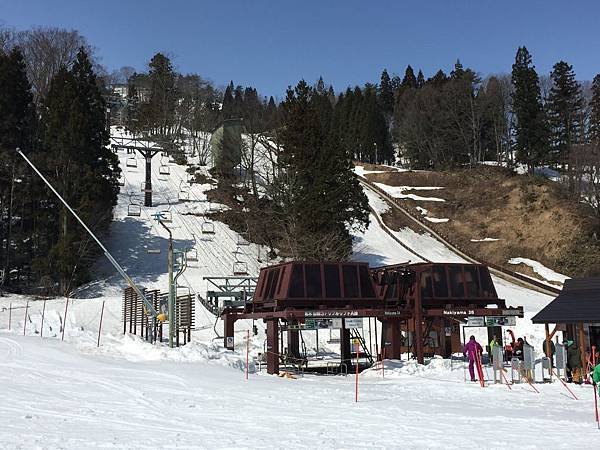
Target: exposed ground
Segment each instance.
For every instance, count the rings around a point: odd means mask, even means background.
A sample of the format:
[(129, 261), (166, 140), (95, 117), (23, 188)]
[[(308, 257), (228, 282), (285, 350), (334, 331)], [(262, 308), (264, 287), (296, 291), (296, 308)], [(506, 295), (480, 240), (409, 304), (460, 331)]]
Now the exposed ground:
[[(442, 187), (438, 190), (408, 190), (404, 192), (444, 199), (440, 202), (405, 199), (399, 200), (416, 215), (422, 216), (417, 207), (425, 208), (429, 218), (450, 219), (444, 223), (428, 223), (473, 256), (532, 276), (536, 276), (531, 268), (522, 264), (518, 266), (508, 264), (508, 259), (520, 257), (533, 259), (558, 272), (571, 276), (600, 275), (600, 245), (596, 236), (598, 222), (591, 210), (583, 204), (577, 204), (565, 197), (557, 183), (540, 178), (514, 174), (505, 169), (485, 166), (474, 169), (449, 172), (415, 171), (400, 171), (367, 165), (364, 170), (387, 170), (382, 173), (365, 173), (366, 177), (371, 181), (391, 186)], [(391, 212), (384, 215), (385, 222), (394, 229), (413, 225), (400, 214)], [(472, 242), (486, 238), (498, 239), (493, 241)]]

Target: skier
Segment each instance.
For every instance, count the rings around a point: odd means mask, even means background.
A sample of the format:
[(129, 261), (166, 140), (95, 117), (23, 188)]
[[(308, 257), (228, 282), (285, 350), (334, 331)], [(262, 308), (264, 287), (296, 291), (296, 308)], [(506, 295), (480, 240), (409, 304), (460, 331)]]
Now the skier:
[(500, 344), (496, 335), (493, 335), (492, 339), (489, 344), (489, 350), (490, 362), (493, 363), (493, 357), (494, 349), (495, 347), (500, 345)]
[(554, 367), (554, 356), (556, 352), (556, 348), (554, 343), (550, 338), (549, 342), (550, 346), (549, 347), (550, 352), (548, 353), (547, 343), (545, 340), (543, 343), (543, 349), (545, 356), (550, 357), (551, 367)]
[(519, 337), (513, 347), (513, 356), (519, 359), (519, 360), (523, 361), (524, 357), (523, 350), (523, 346), (524, 342), (523, 338)]
[(483, 352), (481, 345), (477, 342), (472, 334), (468, 343), (466, 343), (463, 349), (463, 356), (466, 357), (468, 356), (469, 364), (469, 372), (472, 383), (476, 381), (475, 376), (474, 366), (477, 355), (480, 357)]

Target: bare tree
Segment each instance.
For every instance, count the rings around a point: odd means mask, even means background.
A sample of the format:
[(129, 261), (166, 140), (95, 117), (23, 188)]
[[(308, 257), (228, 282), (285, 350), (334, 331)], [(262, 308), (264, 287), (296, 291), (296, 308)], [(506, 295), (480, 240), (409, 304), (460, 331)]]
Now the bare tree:
[(569, 154), (569, 164), (572, 168), (573, 176), (567, 179), (572, 185), (568, 191), (571, 192), (584, 202), (588, 204), (594, 209), (596, 216), (600, 218), (600, 143), (589, 143), (583, 144), (572, 145)]

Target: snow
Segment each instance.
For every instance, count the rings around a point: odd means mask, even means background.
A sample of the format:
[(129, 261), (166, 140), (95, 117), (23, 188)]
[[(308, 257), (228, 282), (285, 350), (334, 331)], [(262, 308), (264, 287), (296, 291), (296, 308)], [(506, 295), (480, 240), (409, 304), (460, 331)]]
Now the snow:
[(406, 195), (404, 192), (408, 190), (436, 190), (443, 189), (440, 187), (422, 187), (400, 186), (391, 186), (381, 183), (373, 183), (383, 190), (388, 194), (395, 198), (402, 199), (411, 199), (417, 201), (445, 202), (445, 200), (441, 198), (435, 197), (425, 197), (410, 193)]
[(472, 242), (495, 242), (501, 240), (497, 238), (493, 238), (485, 237), (487, 238), (479, 239), (473, 239), (469, 240)]
[(422, 215), (426, 215), (428, 214), (428, 210), (422, 207), (418, 206), (416, 207), (417, 211), (419, 211)]
[(449, 221), (449, 219), (447, 218), (441, 218), (429, 217), (425, 217), (425, 221), (426, 220), (433, 223), (445, 223)]
[(383, 173), (388, 172), (383, 170), (370, 171), (365, 169), (364, 166), (355, 166), (354, 169), (355, 174), (359, 176), (360, 177), (365, 178), (365, 175), (370, 174)]
[[(122, 333), (121, 310), (123, 283), (109, 264), (100, 259), (94, 269), (98, 280), (79, 290), (69, 304), (65, 322), (66, 298), (43, 301), (16, 295), (0, 298), (0, 378), (4, 400), (0, 405), (0, 440), (2, 448), (306, 448), (533, 448), (537, 447), (594, 448), (595, 426), (590, 408), (593, 392), (591, 386), (570, 386), (582, 400), (578, 403), (569, 398), (561, 384), (536, 385), (542, 394), (534, 394), (528, 386), (514, 386), (512, 391), (499, 384), (481, 389), (477, 383), (465, 383), (462, 362), (433, 358), (424, 366), (411, 361), (386, 361), (385, 380), (375, 367), (360, 374), (359, 403), (354, 402), (354, 377), (325, 377), (308, 374), (297, 379), (277, 378), (258, 370), (258, 354), (265, 350), (264, 324), (257, 320), (258, 334), (249, 338), (249, 381), (245, 381), (245, 337), (253, 322), (244, 320), (236, 322), (235, 351), (224, 350), (212, 326), (220, 333), (223, 325), (197, 301), (196, 324), (191, 343), (177, 349), (148, 343), (138, 337)], [(252, 275), (258, 273), (266, 252), (254, 244), (237, 247), (241, 236), (222, 223), (214, 221), (216, 233), (211, 239), (201, 233), (203, 217), (211, 208), (205, 196), (211, 184), (187, 186), (185, 167), (170, 164), (171, 175), (153, 173), (156, 207), (142, 209), (141, 217), (126, 216), (131, 193), (141, 201), (142, 163), (140, 156), (119, 154), (125, 178), (107, 247), (135, 281), (144, 287), (166, 289), (166, 232), (151, 219), (153, 213), (166, 210), (173, 214), (171, 226), (176, 247), (197, 249), (199, 262), (185, 272), (182, 285), (203, 296), (207, 286), (202, 277), (230, 275), (239, 249)], [(432, 236), (406, 228), (395, 232), (377, 221), (390, 207), (380, 196), (366, 190), (372, 209), (369, 227), (363, 232), (354, 232), (354, 260), (367, 261), (374, 266), (408, 261), (465, 262)], [(492, 277), (499, 295), (511, 306), (524, 305), (526, 315), (513, 330), (540, 350), (544, 326), (532, 325), (530, 318), (553, 298)], [(327, 343), (327, 333), (320, 333), (318, 345), (323, 353), (339, 351)], [(304, 338), (310, 354), (316, 350), (316, 337), (310, 332)], [(139, 168), (125, 168), (125, 157), (136, 156)], [(469, 330), (484, 344), (487, 340), (484, 328)], [(104, 303), (101, 344), (97, 346), (100, 312)], [(190, 202), (177, 200), (181, 188), (189, 192)], [(149, 255), (146, 248), (161, 248), (161, 254)], [(440, 189), (403, 187), (397, 193), (417, 189)], [(389, 232), (405, 245), (399, 246)], [(42, 310), (45, 316), (41, 338)]]
[(508, 261), (511, 264), (515, 265), (524, 264), (532, 268), (535, 272), (546, 280), (549, 281), (560, 282), (558, 283), (564, 284), (565, 280), (570, 278), (562, 274), (556, 272), (546, 267), (540, 263), (536, 261), (526, 258), (518, 258), (513, 258)]

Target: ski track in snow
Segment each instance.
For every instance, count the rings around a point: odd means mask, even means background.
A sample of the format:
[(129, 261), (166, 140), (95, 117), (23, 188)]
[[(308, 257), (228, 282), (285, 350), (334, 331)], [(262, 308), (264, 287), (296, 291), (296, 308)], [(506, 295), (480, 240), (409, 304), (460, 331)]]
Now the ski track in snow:
[[(527, 385), (479, 387), (477, 383), (465, 383), (463, 363), (434, 359), (424, 367), (413, 362), (387, 362), (385, 379), (373, 368), (360, 375), (359, 403), (354, 403), (354, 377), (325, 377), (310, 375), (292, 381), (259, 373), (253, 361), (264, 349), (264, 325), (257, 320), (258, 336), (250, 336), (250, 381), (244, 380), (246, 330), (252, 327), (252, 321), (237, 321), (235, 351), (224, 351), (212, 328), (215, 318), (197, 302), (197, 330), (193, 331), (192, 343), (178, 349), (151, 345), (134, 336), (122, 334), (121, 299), (123, 284), (106, 261), (100, 260), (95, 269), (101, 280), (80, 291), (82, 298), (70, 300), (63, 343), (60, 339), (65, 300), (60, 298), (47, 301), (42, 339), (40, 335), (43, 302), (31, 300), (25, 317), (26, 297), (14, 295), (0, 299), (0, 382), (4, 389), (4, 400), (0, 405), (0, 448), (301, 448), (539, 448), (597, 448), (591, 386), (570, 386), (582, 400), (574, 402), (560, 384), (538, 385), (541, 394), (534, 394)], [(194, 293), (206, 293), (205, 275), (231, 275), (238, 235), (226, 225), (215, 221), (216, 234), (212, 240), (201, 240), (201, 217), (182, 215), (187, 211), (207, 212), (208, 206), (204, 192), (210, 185), (189, 186), (191, 202), (176, 201), (181, 181), (188, 179), (184, 167), (170, 164), (171, 176), (158, 174), (159, 156), (153, 162), (153, 180), (156, 197), (163, 205), (143, 210), (141, 218), (127, 217), (128, 192), (134, 192), (141, 201), (142, 159), (138, 155), (138, 169), (125, 169), (125, 153), (119, 153), (126, 180), (116, 208), (109, 249), (143, 287), (166, 289), (166, 233), (150, 219), (153, 213), (168, 208), (166, 197), (172, 198), (173, 230), (177, 246), (193, 246), (195, 233), (199, 261), (185, 273), (184, 281)], [(355, 233), (354, 259), (376, 265), (421, 261), (386, 234), (371, 212), (369, 228)], [(552, 298), (493, 277), (498, 294), (510, 305), (524, 305), (527, 317), (518, 320), (514, 331), (541, 350), (544, 326), (532, 325), (530, 318)], [(392, 233), (406, 245), (433, 262), (465, 262), (433, 237), (406, 228)], [(265, 262), (258, 262), (258, 248), (255, 244), (241, 248), (250, 273), (256, 275)], [(375, 214), (382, 215), (390, 207), (376, 194), (366, 191)], [(338, 352), (337, 345), (328, 343), (329, 333), (319, 334), (320, 352)], [(105, 307), (101, 347), (96, 347), (99, 313), (103, 300)], [(316, 351), (315, 335), (308, 333), (304, 336), (309, 352)], [(481, 343), (488, 343), (485, 329), (471, 329)], [(146, 247), (161, 247), (161, 255), (146, 254)], [(8, 332), (8, 304), (14, 307)]]

